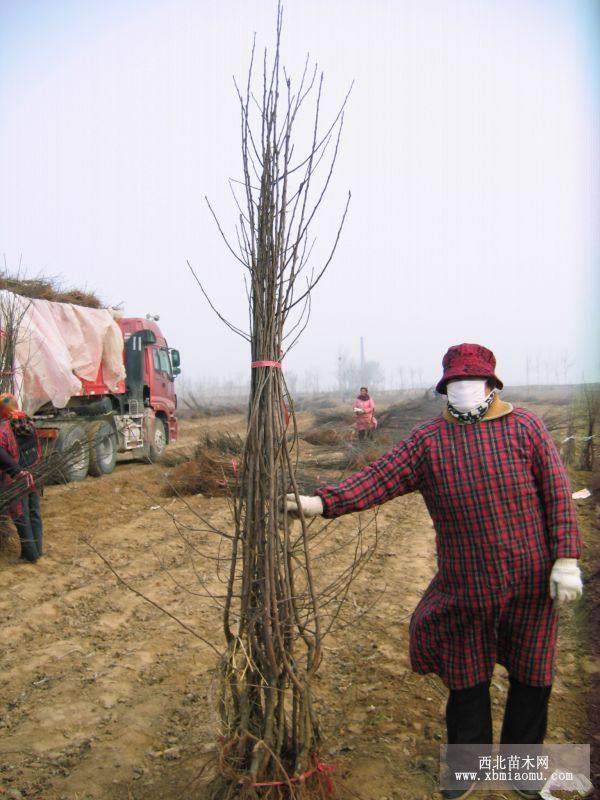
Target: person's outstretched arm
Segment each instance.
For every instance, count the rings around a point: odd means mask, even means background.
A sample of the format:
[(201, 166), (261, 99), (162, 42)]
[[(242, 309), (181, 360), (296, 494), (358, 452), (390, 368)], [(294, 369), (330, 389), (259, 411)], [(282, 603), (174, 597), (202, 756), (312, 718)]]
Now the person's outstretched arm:
[[(421, 447), (412, 436), (396, 445), (393, 449), (371, 464), (347, 478), (339, 484), (318, 488), (313, 497), (301, 496), (299, 501), (306, 516), (324, 515), (327, 519), (380, 505), (398, 496), (417, 490), (419, 486), (419, 467), (421, 459)], [(297, 511), (296, 495), (287, 495), (287, 508), (290, 513)]]

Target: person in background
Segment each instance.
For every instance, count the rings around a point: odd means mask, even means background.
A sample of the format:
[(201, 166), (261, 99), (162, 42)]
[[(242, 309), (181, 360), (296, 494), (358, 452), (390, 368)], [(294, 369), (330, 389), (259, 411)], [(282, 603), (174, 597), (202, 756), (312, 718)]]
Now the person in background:
[(374, 416), (374, 412), (375, 408), (374, 403), (369, 394), (367, 387), (361, 387), (360, 392), (355, 401), (353, 410), (356, 418), (354, 426), (358, 433), (359, 440), (372, 439), (375, 430), (377, 426), (377, 421)]
[[(488, 746), (492, 744), (492, 719), (489, 688), (495, 664), (502, 664), (508, 672), (509, 686), (501, 734), (501, 744), (540, 744), (544, 741), (554, 670), (558, 625), (558, 605), (581, 598), (583, 585), (578, 564), (582, 546), (569, 480), (551, 435), (536, 414), (503, 401), (497, 392), (504, 386), (495, 373), (496, 359), (491, 351), (478, 344), (462, 344), (451, 347), (443, 358), (443, 374), (436, 389), (448, 398), (444, 413), (422, 424), (381, 458), (338, 484), (318, 488), (313, 497), (288, 495), (286, 504), (289, 514), (297, 514), (299, 504), (305, 516), (332, 518), (374, 507), (412, 491), (421, 492), (436, 529), (437, 572), (417, 606), (410, 624), (410, 659), (415, 673), (436, 673), (449, 689), (446, 716), (448, 744)], [(466, 797), (475, 787), (443, 790), (442, 797), (453, 800)], [(520, 789), (516, 793), (527, 798), (540, 798), (536, 790)]]
[[(9, 511), (19, 535), (21, 547), (21, 560), (35, 563), (43, 554), (43, 526), (41, 512), (40, 495), (30, 469), (40, 461), (41, 451), (38, 435), (32, 421), (25, 412), (19, 411), (15, 396), (7, 393), (0, 395), (0, 471), (11, 480), (23, 481), (23, 491), (11, 505)], [(4, 489), (9, 484), (4, 476)]]

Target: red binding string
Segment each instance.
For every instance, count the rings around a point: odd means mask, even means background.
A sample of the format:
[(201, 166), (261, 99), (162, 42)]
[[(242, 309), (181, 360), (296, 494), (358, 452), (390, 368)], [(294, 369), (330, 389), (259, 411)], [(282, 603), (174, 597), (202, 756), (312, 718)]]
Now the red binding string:
[[(251, 367), (254, 368), (265, 367), (282, 368), (281, 361), (267, 360), (260, 360), (251, 362)], [(282, 409), (284, 417), (284, 423), (286, 428), (288, 427), (290, 416), (289, 410), (282, 400)], [(284, 354), (282, 352), (280, 357), (282, 358)]]
[(334, 787), (331, 775), (335, 769), (335, 765), (322, 763), (315, 755), (314, 760), (314, 767), (306, 771), (298, 776), (292, 777), (287, 780), (282, 781), (260, 782), (252, 784), (252, 788), (263, 787), (270, 787), (285, 786), (291, 783), (298, 783), (303, 782), (317, 774), (323, 775), (327, 792), (332, 797), (334, 793)]
[(254, 368), (265, 367), (282, 368), (281, 360), (282, 360), (286, 351), (280, 350), (279, 360), (259, 360), (251, 362), (251, 367)]
[(282, 366), (280, 361), (266, 360), (255, 361), (251, 362), (251, 368), (268, 367), (281, 368)]

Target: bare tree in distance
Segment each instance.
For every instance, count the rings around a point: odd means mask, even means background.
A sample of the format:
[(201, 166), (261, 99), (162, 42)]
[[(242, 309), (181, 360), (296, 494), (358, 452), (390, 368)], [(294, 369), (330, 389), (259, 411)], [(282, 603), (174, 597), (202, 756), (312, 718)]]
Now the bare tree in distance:
[(296, 394), (298, 383), (298, 377), (296, 373), (289, 370), (286, 374), (286, 381), (291, 395), (293, 396)]
[(596, 425), (600, 417), (600, 384), (582, 383), (580, 390), (580, 394), (584, 417), (585, 425), (585, 432), (581, 450), (579, 467), (583, 470), (594, 470)]
[(402, 390), (404, 389), (405, 382), (404, 377), (404, 368), (402, 367), (398, 367), (397, 369), (398, 381), (399, 384), (398, 388)]
[(376, 390), (384, 385), (385, 381), (385, 373), (380, 363), (374, 360), (366, 360), (362, 364), (351, 358), (347, 354), (342, 352), (338, 356), (338, 387), (340, 392), (343, 397), (354, 397), (361, 386), (365, 386), (371, 389)]
[(576, 419), (574, 398), (572, 396), (569, 407), (567, 426), (565, 433), (565, 437), (561, 443), (560, 453), (564, 464), (568, 466), (572, 466), (575, 460), (576, 440)]
[(310, 369), (304, 371), (303, 382), (303, 389), (305, 393), (311, 395), (318, 394), (320, 389), (320, 381), (318, 371)]
[(544, 370), (545, 384), (550, 385), (553, 381), (555, 385), (565, 384), (569, 384), (571, 371), (575, 365), (575, 359), (569, 354), (568, 350), (564, 350), (558, 355), (546, 355), (543, 362), (539, 353), (534, 360), (530, 354), (526, 355), (525, 370), (525, 382), (528, 387), (532, 384), (532, 378), (535, 373), (535, 385), (542, 385), (542, 365)]
[(561, 355), (560, 360), (560, 370), (562, 374), (562, 381), (565, 385), (569, 383), (569, 376), (571, 371), (575, 364), (574, 359), (572, 359), (568, 351), (569, 350), (564, 350)]

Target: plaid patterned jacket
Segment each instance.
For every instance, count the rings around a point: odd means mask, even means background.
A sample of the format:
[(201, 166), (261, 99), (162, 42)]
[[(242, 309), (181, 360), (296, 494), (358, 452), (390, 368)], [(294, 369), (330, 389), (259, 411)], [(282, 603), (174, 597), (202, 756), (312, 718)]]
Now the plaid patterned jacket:
[[(9, 420), (4, 420), (0, 422), (0, 446), (11, 458), (14, 462), (18, 463), (19, 457), (19, 449), (11, 426)], [(22, 501), (18, 498), (12, 502), (8, 508), (8, 512), (13, 518), (22, 516), (23, 510)], [(11, 480), (8, 473), (0, 472), (0, 496), (5, 492), (10, 484)]]
[(542, 422), (535, 414), (523, 409), (514, 409), (511, 413), (496, 419), (468, 425), (450, 423), (441, 416), (423, 424), (381, 458), (337, 485), (318, 488), (317, 493), (323, 501), (325, 517), (330, 518), (370, 508), (412, 491), (422, 492), (436, 531), (438, 570), (434, 583), (438, 590), (470, 604), (516, 590), (523, 596), (547, 595), (549, 574), (553, 560), (560, 557), (580, 558), (581, 543), (569, 481), (552, 438)]

